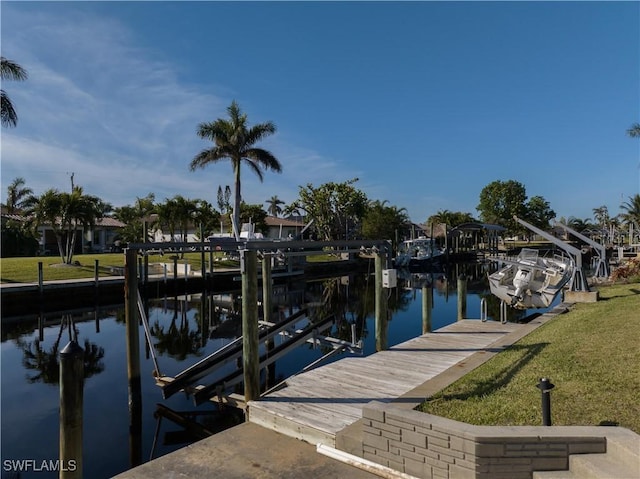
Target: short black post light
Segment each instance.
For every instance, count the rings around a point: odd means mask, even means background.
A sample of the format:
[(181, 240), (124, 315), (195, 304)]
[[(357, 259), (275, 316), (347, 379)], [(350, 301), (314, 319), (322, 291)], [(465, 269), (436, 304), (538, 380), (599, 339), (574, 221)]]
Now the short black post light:
[(556, 386), (551, 383), (549, 379), (542, 377), (537, 385), (537, 387), (541, 390), (542, 402), (542, 410), (543, 426), (551, 426), (551, 410), (550, 391)]

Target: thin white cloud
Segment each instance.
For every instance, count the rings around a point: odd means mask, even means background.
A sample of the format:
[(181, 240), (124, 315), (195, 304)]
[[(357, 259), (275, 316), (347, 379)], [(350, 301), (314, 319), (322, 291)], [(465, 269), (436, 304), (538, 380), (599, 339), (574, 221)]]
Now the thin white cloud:
[[(17, 128), (3, 131), (2, 152), (2, 191), (15, 176), (23, 176), (36, 194), (50, 187), (67, 188), (70, 174), (74, 173), (76, 180), (89, 193), (97, 195), (117, 206), (133, 202), (135, 198), (154, 191), (158, 200), (178, 194), (215, 201), (217, 186), (233, 183), (231, 168), (223, 163), (193, 172), (188, 169), (189, 162), (200, 150), (210, 145), (195, 135), (197, 125), (204, 119), (224, 116), (229, 100), (181, 83), (178, 73), (166, 59), (155, 58), (158, 54), (135, 47), (132, 33), (112, 19), (81, 13), (39, 13), (32, 16), (17, 10), (2, 13), (11, 17), (11, 29), (3, 31), (3, 42), (13, 58), (29, 70), (28, 81), (12, 84), (8, 89), (18, 111), (19, 123)], [(315, 178), (330, 178), (335, 165), (326, 162), (317, 153), (296, 149), (280, 143), (273, 137), (274, 151), (285, 167), (283, 175), (265, 174), (264, 186), (248, 169), (243, 177), (243, 196), (247, 202), (261, 203), (275, 192), (292, 200), (297, 196), (299, 179), (312, 172)]]

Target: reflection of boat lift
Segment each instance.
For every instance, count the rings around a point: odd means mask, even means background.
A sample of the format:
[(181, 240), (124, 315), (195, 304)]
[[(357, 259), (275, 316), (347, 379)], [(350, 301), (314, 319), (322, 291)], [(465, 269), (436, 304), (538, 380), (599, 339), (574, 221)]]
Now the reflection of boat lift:
[[(161, 387), (165, 399), (182, 390), (193, 395), (196, 406), (209, 400), (221, 403), (226, 403), (235, 407), (244, 407), (244, 400), (238, 395), (225, 393), (229, 388), (242, 382), (243, 378), (242, 368), (237, 369), (224, 377), (206, 385), (195, 385), (199, 380), (231, 362), (239, 360), (242, 356), (243, 345), (241, 336), (180, 373), (173, 378), (156, 374), (156, 384)], [(331, 348), (329, 352), (312, 364), (315, 364), (341, 351), (362, 354), (362, 342), (355, 343), (355, 334), (352, 329), (353, 341), (349, 342), (323, 335), (320, 332), (333, 326), (334, 318), (328, 317), (316, 323), (312, 323), (301, 329), (292, 330), (296, 322), (302, 320), (309, 312), (304, 309), (295, 313), (280, 323), (270, 323), (259, 320), (259, 342), (266, 342), (278, 335), (285, 337), (285, 342), (265, 352), (260, 358), (260, 370), (271, 364), (294, 348), (306, 342), (319, 346)]]
[(610, 271), (609, 264), (606, 257), (606, 250), (604, 245), (598, 243), (576, 231), (564, 224), (560, 223), (556, 223), (557, 226), (561, 226), (563, 228), (569, 233), (592, 246), (597, 253), (598, 257), (598, 262), (595, 271), (595, 278), (608, 278), (610, 275)]
[(569, 291), (588, 291), (590, 290), (582, 268), (582, 252), (578, 249), (568, 244), (548, 233), (515, 216), (514, 219), (519, 223), (535, 233), (543, 237), (569, 254), (574, 261), (575, 267), (572, 277), (569, 283)]

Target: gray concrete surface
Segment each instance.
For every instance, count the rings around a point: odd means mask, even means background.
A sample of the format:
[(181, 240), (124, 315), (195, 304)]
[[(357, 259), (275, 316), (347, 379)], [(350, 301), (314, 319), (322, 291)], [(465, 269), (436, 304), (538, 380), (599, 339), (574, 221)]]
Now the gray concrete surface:
[(191, 478), (256, 479), (313, 479), (317, 478), (332, 479), (370, 479), (378, 476), (315, 452), (317, 447), (250, 423), (244, 423), (127, 471), (116, 476), (120, 479), (187, 479)]

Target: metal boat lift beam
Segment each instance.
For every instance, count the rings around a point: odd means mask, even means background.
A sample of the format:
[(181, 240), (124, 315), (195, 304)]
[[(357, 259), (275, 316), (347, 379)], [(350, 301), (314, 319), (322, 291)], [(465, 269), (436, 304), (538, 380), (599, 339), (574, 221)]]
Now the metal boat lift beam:
[(563, 227), (568, 233), (578, 238), (593, 247), (596, 251), (598, 255), (598, 263), (596, 269), (595, 276), (598, 278), (608, 278), (610, 274), (609, 264), (606, 258), (606, 249), (604, 245), (596, 242), (566, 225), (561, 223), (556, 223), (556, 225)]
[(589, 291), (589, 287), (582, 268), (582, 254), (580, 250), (566, 243), (541, 229), (536, 227), (514, 215), (513, 219), (535, 233), (543, 237), (568, 253), (574, 260), (576, 267), (570, 282), (570, 291)]

